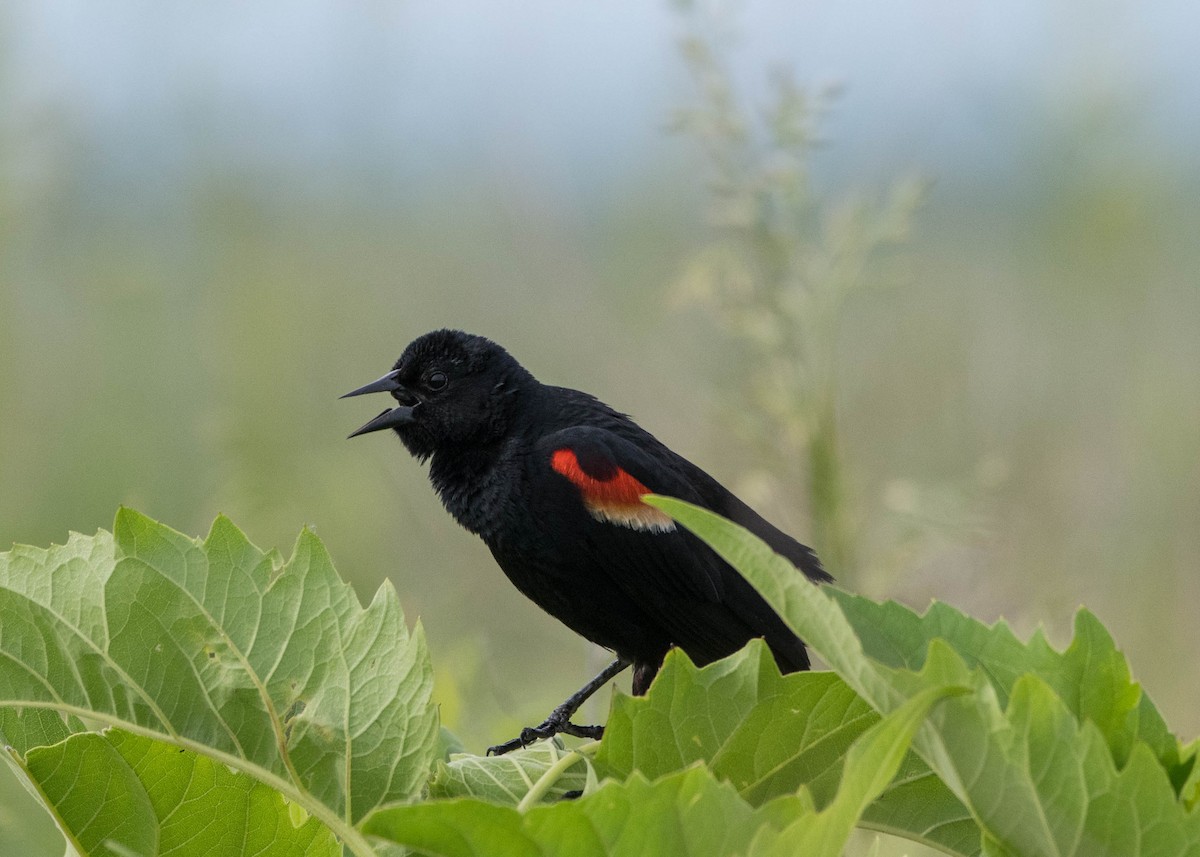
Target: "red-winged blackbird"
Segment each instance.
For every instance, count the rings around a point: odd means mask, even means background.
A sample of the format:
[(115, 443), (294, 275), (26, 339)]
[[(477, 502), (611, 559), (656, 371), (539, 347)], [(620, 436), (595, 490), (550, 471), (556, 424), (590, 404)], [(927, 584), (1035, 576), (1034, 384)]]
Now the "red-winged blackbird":
[(429, 478), (446, 508), (461, 525), (482, 538), (511, 582), (540, 607), (589, 640), (617, 653), (613, 664), (551, 714), (547, 721), (490, 750), (501, 753), (558, 732), (598, 737), (602, 727), (575, 726), (569, 718), (589, 695), (627, 666), (634, 665), (633, 693), (643, 694), (673, 644), (701, 665), (731, 654), (753, 637), (763, 637), (784, 673), (809, 668), (805, 646), (740, 575), (698, 539), (639, 498), (648, 492), (670, 495), (710, 509), (748, 528), (815, 581), (830, 580), (813, 551), (771, 525), (701, 469), (679, 456), (631, 420), (584, 392), (541, 384), (498, 344), (482, 337), (444, 329), (413, 340), (387, 375), (346, 395), (388, 391), (399, 404), (359, 428), (350, 437), (391, 428), (417, 460), (430, 462)]

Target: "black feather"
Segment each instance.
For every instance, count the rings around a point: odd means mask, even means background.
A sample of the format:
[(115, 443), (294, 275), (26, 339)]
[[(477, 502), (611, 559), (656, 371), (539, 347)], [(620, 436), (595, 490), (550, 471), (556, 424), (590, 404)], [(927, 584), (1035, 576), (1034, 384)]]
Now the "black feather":
[[(809, 668), (805, 647), (747, 581), (694, 536), (678, 527), (640, 528), (636, 517), (624, 524), (589, 507), (581, 487), (553, 466), (555, 451), (570, 450), (585, 477), (607, 484), (623, 471), (651, 492), (677, 497), (712, 510), (749, 529), (816, 583), (831, 580), (813, 550), (773, 526), (699, 467), (674, 452), (626, 416), (580, 391), (541, 384), (501, 347), (481, 337), (443, 329), (414, 340), (394, 366), (403, 389), (392, 395), (414, 405), (413, 423), (394, 429), (417, 458), (430, 457), (430, 479), (450, 514), (486, 542), (503, 571), (519, 590), (575, 631), (635, 664), (639, 687), (644, 689), (670, 646), (679, 646), (701, 665), (730, 654), (755, 636), (764, 638), (784, 672)], [(449, 378), (443, 389), (433, 390), (423, 382), (435, 371)]]

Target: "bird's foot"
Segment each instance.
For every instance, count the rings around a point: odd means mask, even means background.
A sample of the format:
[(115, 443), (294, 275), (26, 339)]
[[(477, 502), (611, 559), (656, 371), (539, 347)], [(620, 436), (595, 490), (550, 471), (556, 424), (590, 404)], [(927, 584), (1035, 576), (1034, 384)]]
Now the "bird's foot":
[(519, 736), (509, 741), (487, 748), (487, 756), (499, 756), (530, 745), (539, 740), (553, 737), (559, 734), (566, 734), (583, 738), (598, 739), (603, 735), (604, 727), (597, 725), (578, 725), (571, 722), (556, 711), (540, 725), (535, 727), (525, 727)]
[(630, 662), (619, 657), (563, 703), (554, 709), (546, 720), (540, 726), (524, 728), (518, 738), (488, 748), (487, 755), (501, 755), (528, 746), (536, 741), (565, 733), (573, 736), (591, 739), (600, 739), (605, 727), (597, 725), (580, 726), (571, 722), (571, 718), (592, 694), (627, 667)]

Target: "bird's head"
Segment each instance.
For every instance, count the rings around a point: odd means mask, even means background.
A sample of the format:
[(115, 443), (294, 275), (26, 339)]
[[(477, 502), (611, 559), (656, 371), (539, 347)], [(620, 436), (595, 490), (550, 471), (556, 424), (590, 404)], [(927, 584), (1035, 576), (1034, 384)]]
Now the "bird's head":
[(352, 433), (349, 437), (392, 428), (412, 455), (422, 461), (442, 450), (481, 446), (501, 438), (509, 428), (516, 394), (534, 380), (502, 347), (483, 337), (454, 330), (439, 330), (421, 336), (408, 345), (390, 372), (377, 380), (346, 394), (343, 398), (378, 392), (389, 392), (399, 405), (380, 414)]

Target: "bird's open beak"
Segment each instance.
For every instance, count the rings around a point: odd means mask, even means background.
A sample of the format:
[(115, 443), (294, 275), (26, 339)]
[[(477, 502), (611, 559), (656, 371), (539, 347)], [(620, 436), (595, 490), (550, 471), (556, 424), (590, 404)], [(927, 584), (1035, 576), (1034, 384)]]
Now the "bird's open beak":
[(393, 392), (402, 388), (403, 385), (398, 381), (399, 370), (394, 370), (376, 380), (345, 394), (338, 398), (347, 398), (377, 392)]
[[(349, 435), (349, 438), (389, 428), (395, 428), (413, 422), (413, 405), (401, 405), (380, 414)], [(393, 393), (404, 388), (397, 378), (398, 369), (372, 382), (339, 397), (344, 398), (378, 392), (386, 392)]]
[(412, 414), (414, 409), (412, 406), (400, 406), (383, 412), (350, 434), (348, 438), (389, 428), (394, 428), (414, 422)]

